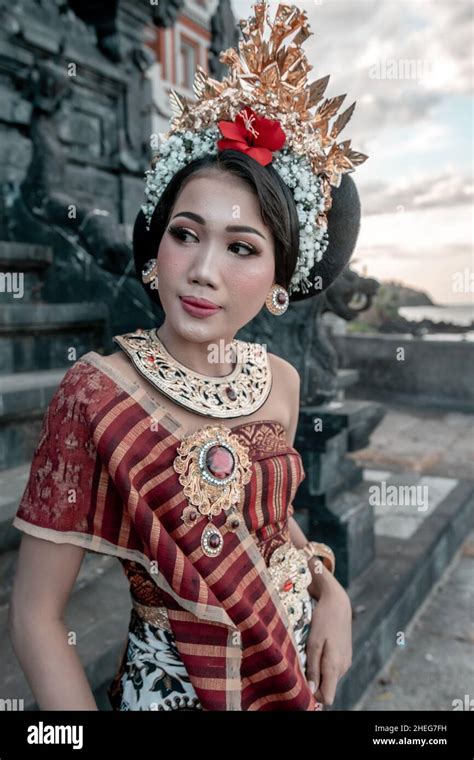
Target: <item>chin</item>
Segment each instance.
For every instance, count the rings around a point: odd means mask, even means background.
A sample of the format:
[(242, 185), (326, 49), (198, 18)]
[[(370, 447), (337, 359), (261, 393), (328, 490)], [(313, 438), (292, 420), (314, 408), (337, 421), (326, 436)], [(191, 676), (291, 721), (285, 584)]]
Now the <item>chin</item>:
[(185, 315), (175, 320), (169, 320), (173, 329), (183, 340), (187, 340), (191, 342), (199, 342), (217, 340), (220, 333), (216, 330), (215, 326), (205, 325), (206, 320), (202, 320), (194, 319), (190, 316)]

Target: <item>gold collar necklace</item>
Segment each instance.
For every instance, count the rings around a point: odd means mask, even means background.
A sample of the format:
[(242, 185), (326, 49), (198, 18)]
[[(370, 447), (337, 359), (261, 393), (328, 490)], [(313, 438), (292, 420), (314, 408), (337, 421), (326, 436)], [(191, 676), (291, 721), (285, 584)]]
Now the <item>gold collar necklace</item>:
[(201, 374), (182, 364), (168, 352), (154, 328), (150, 330), (139, 329), (134, 332), (114, 337), (115, 341), (131, 360), (137, 370), (156, 388), (178, 404), (204, 416), (220, 418), (231, 418), (250, 415), (262, 406), (270, 393), (272, 382), (271, 370), (266, 351), (262, 345), (234, 339), (231, 345), (232, 355), (236, 356), (236, 366), (229, 375), (222, 377), (214, 377)]

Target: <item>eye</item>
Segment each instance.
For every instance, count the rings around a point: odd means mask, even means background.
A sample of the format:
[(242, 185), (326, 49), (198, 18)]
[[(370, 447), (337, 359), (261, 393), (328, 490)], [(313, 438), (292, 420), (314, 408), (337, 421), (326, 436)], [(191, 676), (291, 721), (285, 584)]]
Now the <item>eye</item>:
[(230, 248), (234, 247), (241, 248), (242, 248), (248, 252), (243, 254), (241, 253), (237, 253), (238, 256), (242, 257), (246, 257), (252, 255), (257, 255), (259, 251), (249, 244), (245, 243), (236, 242), (236, 243), (231, 244)]
[(167, 231), (175, 238), (179, 240), (184, 243), (191, 242), (191, 241), (186, 239), (186, 236), (191, 236), (195, 241), (198, 238), (189, 230), (187, 228), (170, 226)]
[[(195, 242), (199, 242), (199, 241), (195, 234), (187, 228), (176, 226), (171, 226), (167, 229), (170, 235), (184, 244)], [(233, 251), (238, 256), (242, 258), (253, 255), (258, 255), (259, 251), (255, 247), (250, 244), (242, 242), (235, 242), (230, 245), (228, 249), (237, 248), (243, 249), (246, 253), (240, 253)]]

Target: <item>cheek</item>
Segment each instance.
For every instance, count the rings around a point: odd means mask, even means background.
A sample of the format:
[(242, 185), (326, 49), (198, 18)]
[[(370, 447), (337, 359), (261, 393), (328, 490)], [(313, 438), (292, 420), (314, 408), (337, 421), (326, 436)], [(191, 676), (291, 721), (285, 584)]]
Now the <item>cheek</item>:
[(176, 278), (183, 274), (187, 266), (185, 257), (179, 254), (181, 253), (169, 238), (163, 239), (158, 250), (158, 255), (157, 266), (158, 276), (161, 282), (177, 282)]
[(265, 263), (261, 262), (243, 262), (241, 266), (231, 268), (226, 279), (227, 289), (231, 300), (238, 302), (242, 308), (242, 298), (250, 306), (264, 299), (273, 282), (274, 269), (267, 260)]

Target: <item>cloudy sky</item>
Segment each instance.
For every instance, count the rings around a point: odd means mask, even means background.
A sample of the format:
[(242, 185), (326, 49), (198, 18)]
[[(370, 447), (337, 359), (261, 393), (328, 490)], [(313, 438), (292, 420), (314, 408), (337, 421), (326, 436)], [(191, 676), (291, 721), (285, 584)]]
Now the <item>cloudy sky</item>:
[[(341, 139), (351, 138), (353, 148), (367, 154), (370, 158), (352, 174), (360, 193), (363, 217), (354, 263), (356, 271), (382, 280), (393, 279), (426, 291), (436, 303), (469, 303), (473, 297), (469, 289), (469, 278), (474, 270), (473, 249), (472, 194), (473, 175), (472, 126), (473, 119), (472, 100), (473, 78), (472, 68), (473, 4), (467, 0), (299, 0), (296, 4), (307, 11), (313, 35), (303, 45), (313, 69), (309, 73), (309, 81), (331, 74), (325, 96), (332, 97), (347, 93), (341, 112), (355, 100), (357, 104), (353, 116), (340, 135)], [(231, 0), (236, 19), (250, 15), (252, 3), (245, 0)], [(271, 1), (271, 18), (279, 3)], [(464, 285), (458, 293), (460, 280)]]

